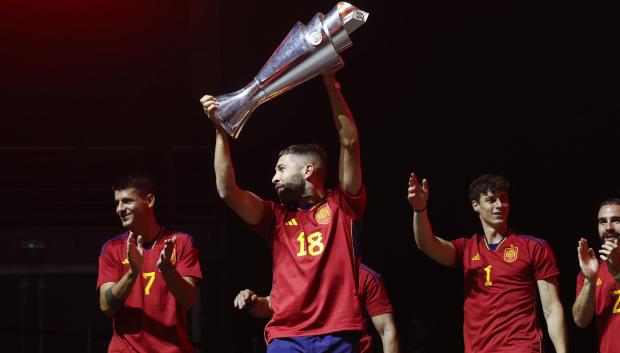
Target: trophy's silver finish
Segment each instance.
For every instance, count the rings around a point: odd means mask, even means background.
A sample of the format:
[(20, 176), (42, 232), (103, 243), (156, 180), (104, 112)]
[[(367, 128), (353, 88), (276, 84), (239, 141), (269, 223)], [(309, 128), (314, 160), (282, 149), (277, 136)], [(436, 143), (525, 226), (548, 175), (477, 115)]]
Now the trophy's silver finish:
[(219, 103), (219, 109), (215, 115), (215, 121), (232, 137), (236, 139), (253, 110), (263, 103), (324, 72), (342, 67), (343, 63), (339, 54), (352, 45), (349, 35), (366, 21), (369, 14), (346, 2), (340, 2), (326, 15), (318, 13), (305, 25), (298, 21), (289, 33), (259, 72), (247, 86), (235, 92), (215, 97)]

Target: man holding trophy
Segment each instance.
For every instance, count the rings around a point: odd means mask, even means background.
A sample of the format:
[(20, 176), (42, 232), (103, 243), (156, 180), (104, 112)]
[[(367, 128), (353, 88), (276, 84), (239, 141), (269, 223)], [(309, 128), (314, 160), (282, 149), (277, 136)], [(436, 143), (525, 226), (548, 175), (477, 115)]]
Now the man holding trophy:
[[(357, 291), (357, 282), (359, 258), (357, 239), (366, 199), (361, 177), (360, 151), (357, 128), (333, 74), (329, 71), (323, 78), (331, 103), (335, 123), (340, 139), (339, 186), (333, 190), (325, 189), (326, 162), (324, 149), (317, 145), (293, 145), (280, 152), (272, 181), (281, 203), (263, 200), (253, 193), (240, 188), (236, 183), (226, 132), (217, 125), (214, 164), (218, 193), (225, 203), (269, 243), (273, 256), (273, 278), (271, 300), (274, 313), (265, 330), (269, 353), (288, 352), (336, 352), (358, 353), (359, 334), (363, 328), (360, 303)], [(201, 99), (205, 111), (212, 120), (219, 107), (216, 99), (210, 95)]]
[[(292, 352), (324, 352), (357, 353), (360, 333), (364, 328), (358, 291), (359, 227), (365, 207), (366, 197), (362, 181), (358, 133), (355, 122), (342, 95), (334, 74), (343, 64), (339, 54), (351, 45), (348, 35), (366, 21), (368, 14), (347, 3), (341, 2), (326, 15), (317, 13), (307, 25), (297, 23), (250, 84), (238, 91), (218, 97), (207, 95), (201, 98), (202, 107), (216, 127), (214, 165), (218, 193), (227, 205), (267, 241), (272, 251), (273, 269), (271, 300), (273, 315), (265, 330), (269, 353)], [(322, 75), (331, 104), (333, 116), (340, 142), (339, 186), (331, 191), (325, 188), (327, 169), (325, 151), (316, 144), (293, 145), (280, 152), (272, 181), (279, 198), (279, 203), (264, 200), (237, 185), (229, 148), (228, 135), (236, 138), (253, 110), (259, 105), (318, 75)]]

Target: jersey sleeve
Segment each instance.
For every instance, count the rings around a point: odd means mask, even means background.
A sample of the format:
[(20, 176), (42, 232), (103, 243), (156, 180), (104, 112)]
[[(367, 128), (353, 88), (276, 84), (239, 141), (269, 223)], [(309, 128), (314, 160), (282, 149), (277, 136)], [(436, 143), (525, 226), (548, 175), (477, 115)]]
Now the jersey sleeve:
[(465, 249), (467, 242), (470, 239), (466, 238), (459, 238), (451, 241), (454, 246), (455, 250), (455, 257), (454, 266), (461, 266), (463, 265), (463, 261)]
[(369, 316), (371, 317), (391, 312), (393, 312), (393, 309), (386, 291), (384, 287), (382, 279), (377, 273), (375, 276), (370, 275), (366, 276), (363, 289), (365, 292), (364, 299), (364, 305)]
[(340, 185), (339, 185), (335, 192), (338, 198), (339, 204), (348, 215), (354, 220), (361, 220), (363, 216), (365, 210), (366, 202), (366, 192), (364, 184), (361, 188), (359, 195), (355, 196), (351, 196), (344, 191)]
[(261, 220), (258, 224), (250, 226), (258, 235), (268, 241), (270, 245), (273, 239), (273, 235), (275, 224), (276, 212), (275, 210), (277, 206), (273, 201), (265, 200), (263, 202), (263, 216)]
[(546, 241), (541, 240), (540, 243), (537, 243), (534, 248), (532, 253), (534, 269), (534, 275), (536, 280), (541, 280), (550, 278), (558, 276), (560, 272), (559, 271), (553, 251), (550, 246)]
[(183, 277), (193, 277), (201, 279), (203, 278), (200, 266), (199, 258), (197, 249), (194, 243), (193, 238), (189, 235), (184, 235), (182, 243), (179, 250), (179, 256), (176, 263), (175, 267), (178, 273)]
[(121, 263), (122, 259), (119, 259), (114, 252), (112, 246), (110, 246), (110, 242), (107, 242), (102, 248), (98, 261), (99, 265), (98, 267), (98, 271), (97, 290), (103, 283), (110, 282), (118, 282), (122, 276), (122, 265)]

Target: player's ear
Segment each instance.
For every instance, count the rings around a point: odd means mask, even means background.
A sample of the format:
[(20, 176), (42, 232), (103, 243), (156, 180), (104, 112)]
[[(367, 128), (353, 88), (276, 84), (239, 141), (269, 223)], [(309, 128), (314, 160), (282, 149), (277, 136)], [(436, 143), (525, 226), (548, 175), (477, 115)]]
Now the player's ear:
[(471, 202), (473, 210), (478, 213), (480, 212), (480, 206), (478, 201), (474, 200), (471, 201)]
[(311, 164), (306, 164), (303, 169), (302, 171), (304, 178), (305, 179), (307, 180), (313, 175), (314, 171), (314, 166)]
[(155, 195), (151, 193), (148, 193), (145, 198), (147, 202), (147, 204), (149, 208), (153, 208), (155, 204)]

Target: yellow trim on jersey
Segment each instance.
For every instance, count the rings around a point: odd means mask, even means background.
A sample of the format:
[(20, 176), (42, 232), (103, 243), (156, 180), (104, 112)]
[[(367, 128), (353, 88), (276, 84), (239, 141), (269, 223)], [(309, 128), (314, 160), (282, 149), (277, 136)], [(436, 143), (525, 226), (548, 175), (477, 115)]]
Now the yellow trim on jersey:
[[(490, 248), (487, 241), (485, 236), (482, 236), (485, 245), (488, 250), (493, 251), (495, 250), (490, 249)], [(501, 245), (508, 237), (505, 237), (499, 242), (495, 248), (496, 251)]]

